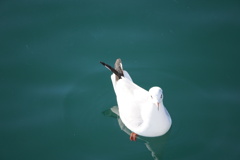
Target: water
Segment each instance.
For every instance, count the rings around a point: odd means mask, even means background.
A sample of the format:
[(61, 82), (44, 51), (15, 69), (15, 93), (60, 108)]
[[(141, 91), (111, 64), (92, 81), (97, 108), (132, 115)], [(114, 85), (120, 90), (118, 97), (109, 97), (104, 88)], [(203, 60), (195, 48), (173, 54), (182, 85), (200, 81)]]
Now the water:
[(240, 139), (239, 134), (240, 128), (238, 124), (240, 97), (238, 54), (240, 50), (239, 43), (240, 38), (239, 1), (233, 1), (154, 1), (78, 1), (74, 0), (66, 1), (30, 1), (26, 0), (16, 1), (0, 1), (0, 89), (0, 115), (1, 159), (6, 160), (25, 159), (59, 159), (84, 159), (88, 160), (101, 159), (108, 160), (117, 159), (154, 159), (145, 143), (155, 139), (144, 141), (140, 139), (136, 142), (129, 141), (129, 135), (119, 128), (119, 120), (105, 116), (103, 112), (116, 105), (116, 100), (111, 84), (109, 71), (100, 65), (99, 60), (113, 65), (116, 58), (121, 58), (125, 68), (130, 74), (135, 82), (147, 90), (154, 85), (162, 86), (164, 93), (164, 103), (173, 120), (173, 125), (166, 139), (153, 144), (159, 148), (156, 155), (161, 159), (171, 160), (176, 159), (239, 159)]

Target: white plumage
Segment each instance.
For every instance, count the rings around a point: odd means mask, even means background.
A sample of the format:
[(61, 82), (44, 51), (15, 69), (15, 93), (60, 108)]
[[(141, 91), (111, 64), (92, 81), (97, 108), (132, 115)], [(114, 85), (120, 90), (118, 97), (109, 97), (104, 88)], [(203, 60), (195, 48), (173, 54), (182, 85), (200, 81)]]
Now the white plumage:
[[(120, 77), (115, 74), (111, 74), (111, 79), (113, 84), (114, 92), (115, 90), (119, 111), (120, 117), (127, 128), (133, 132), (139, 135), (149, 137), (153, 137), (160, 136), (166, 133), (170, 129), (172, 122), (170, 115), (166, 109), (163, 104), (163, 95), (161, 87), (153, 87), (148, 91), (140, 87), (133, 82), (128, 72), (123, 70), (120, 58), (115, 62), (120, 64), (115, 64), (115, 68), (116, 70), (120, 68), (122, 70), (123, 76)], [(108, 64), (107, 68), (111, 67)]]

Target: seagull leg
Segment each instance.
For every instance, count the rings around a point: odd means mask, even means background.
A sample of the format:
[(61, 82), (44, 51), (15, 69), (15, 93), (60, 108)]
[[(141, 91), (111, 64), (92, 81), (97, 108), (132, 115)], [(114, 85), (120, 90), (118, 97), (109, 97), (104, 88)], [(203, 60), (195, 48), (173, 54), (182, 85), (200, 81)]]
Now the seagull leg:
[(133, 132), (130, 134), (130, 140), (132, 141), (136, 141), (137, 137), (137, 134)]

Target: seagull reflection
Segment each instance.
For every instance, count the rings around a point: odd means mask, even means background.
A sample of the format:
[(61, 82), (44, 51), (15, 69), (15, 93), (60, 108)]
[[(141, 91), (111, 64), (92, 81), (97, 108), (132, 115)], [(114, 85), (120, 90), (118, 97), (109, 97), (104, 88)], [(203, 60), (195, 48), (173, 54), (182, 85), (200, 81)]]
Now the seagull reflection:
[[(157, 137), (148, 137), (138, 136), (137, 139), (142, 140), (145, 144), (147, 148), (151, 153), (152, 156), (154, 160), (158, 160), (161, 159), (162, 155), (163, 155), (164, 147), (167, 141), (169, 135), (171, 131), (171, 128), (165, 135)], [(129, 135), (132, 133), (124, 124), (121, 119), (119, 115), (118, 108), (117, 106), (113, 106), (113, 107), (104, 111), (103, 110), (103, 115), (108, 117), (112, 117), (117, 119), (119, 124), (120, 129), (122, 130)]]

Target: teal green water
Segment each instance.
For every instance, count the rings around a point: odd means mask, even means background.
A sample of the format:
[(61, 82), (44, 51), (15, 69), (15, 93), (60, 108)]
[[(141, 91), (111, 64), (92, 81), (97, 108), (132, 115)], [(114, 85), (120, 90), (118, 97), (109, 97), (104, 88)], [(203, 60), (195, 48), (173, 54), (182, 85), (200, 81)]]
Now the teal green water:
[[(238, 1), (180, 1), (176, 0), (166, 1), (144, 1), (76, 0), (41, 0), (37, 1), (23, 0), (2, 0), (0, 4), (0, 135), (1, 141), (0, 160), (40, 160), (44, 159), (71, 160), (128, 160), (132, 159), (151, 160), (155, 156), (159, 159), (173, 160), (224, 159), (232, 160), (239, 159), (240, 139), (239, 133), (240, 93), (239, 57), (240, 49), (240, 5)], [(146, 89), (156, 85), (162, 87), (164, 92), (164, 104), (173, 118), (173, 125), (166, 138), (146, 139), (142, 137), (136, 142), (131, 142), (127, 131), (123, 129), (118, 118), (110, 118), (106, 111), (117, 104), (110, 79), (110, 72), (100, 65), (99, 60), (113, 65), (116, 58), (121, 58), (125, 69), (129, 72), (135, 82)]]

